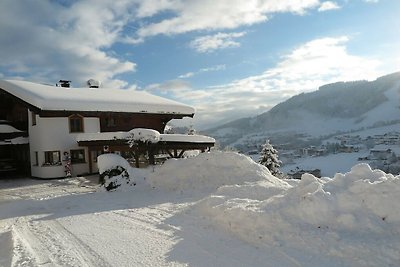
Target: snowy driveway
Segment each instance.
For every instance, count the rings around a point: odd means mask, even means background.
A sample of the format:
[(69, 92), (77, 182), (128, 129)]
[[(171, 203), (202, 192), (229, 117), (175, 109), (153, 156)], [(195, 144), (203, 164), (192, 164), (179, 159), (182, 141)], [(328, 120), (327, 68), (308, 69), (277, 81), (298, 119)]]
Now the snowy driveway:
[(102, 192), (93, 184), (84, 183), (76, 179), (44, 181), (26, 179), (4, 180), (0, 181), (0, 266), (208, 266), (235, 266), (264, 265), (268, 262), (279, 262), (288, 264), (291, 260), (273, 259), (272, 255), (260, 253), (259, 249), (216, 230), (200, 218), (193, 217), (186, 209), (197, 199), (185, 198), (152, 189), (145, 186), (129, 192)]

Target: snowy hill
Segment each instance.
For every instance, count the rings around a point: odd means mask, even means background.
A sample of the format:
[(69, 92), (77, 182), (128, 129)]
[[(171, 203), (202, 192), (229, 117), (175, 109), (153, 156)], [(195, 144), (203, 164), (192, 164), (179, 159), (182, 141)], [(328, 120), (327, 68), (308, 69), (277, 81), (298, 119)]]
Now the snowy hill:
[(274, 133), (278, 132), (284, 135), (288, 133), (306, 134), (316, 138), (322, 135), (330, 135), (336, 132), (348, 132), (400, 123), (400, 72), (378, 78), (374, 81), (339, 82), (322, 86), (315, 92), (299, 94), (277, 105), (267, 112), (252, 118), (243, 118), (206, 131), (210, 135), (216, 138), (223, 146), (236, 144), (239, 139), (258, 133)]

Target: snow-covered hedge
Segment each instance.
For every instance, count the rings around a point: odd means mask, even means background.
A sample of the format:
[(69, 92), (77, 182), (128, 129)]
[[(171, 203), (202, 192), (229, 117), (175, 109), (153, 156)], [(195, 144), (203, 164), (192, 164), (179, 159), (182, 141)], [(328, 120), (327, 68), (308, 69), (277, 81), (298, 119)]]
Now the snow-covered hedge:
[(134, 174), (133, 176), (133, 171), (129, 163), (122, 157), (116, 154), (105, 154), (98, 156), (97, 161), (98, 159), (98, 164), (101, 182), (108, 192), (109, 191), (115, 189), (119, 187), (130, 186), (135, 185)]
[(160, 134), (158, 131), (150, 129), (140, 128), (137, 128), (130, 130), (127, 137), (129, 145), (132, 146), (140, 142), (145, 143), (155, 143), (159, 142), (160, 138)]
[(216, 191), (220, 186), (229, 185), (243, 184), (249, 182), (262, 181), (272, 187), (281, 186), (285, 188), (289, 186), (287, 183), (271, 175), (267, 168), (261, 165), (256, 163), (251, 159), (244, 155), (232, 152), (216, 152), (202, 153), (196, 157), (181, 159), (171, 159), (166, 162), (158, 169), (148, 177), (148, 181), (153, 187), (162, 188), (170, 190), (182, 191)]

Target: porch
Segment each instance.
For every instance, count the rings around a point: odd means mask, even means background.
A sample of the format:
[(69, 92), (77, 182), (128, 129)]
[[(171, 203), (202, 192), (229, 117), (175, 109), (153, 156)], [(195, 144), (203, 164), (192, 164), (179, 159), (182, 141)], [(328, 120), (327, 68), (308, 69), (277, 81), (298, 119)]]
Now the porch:
[(129, 133), (125, 132), (104, 132), (106, 133), (86, 134), (82, 134), (77, 137), (78, 146), (87, 147), (89, 154), (89, 169), (90, 173), (94, 173), (98, 166), (94, 166), (98, 155), (106, 153), (115, 153), (119, 154), (125, 158), (134, 166), (138, 168), (149, 165), (162, 164), (167, 158), (183, 158), (186, 151), (198, 151), (202, 152), (209, 151), (215, 144), (215, 139), (206, 136), (198, 135), (166, 134), (160, 134), (156, 142), (139, 141), (134, 143), (128, 143)]

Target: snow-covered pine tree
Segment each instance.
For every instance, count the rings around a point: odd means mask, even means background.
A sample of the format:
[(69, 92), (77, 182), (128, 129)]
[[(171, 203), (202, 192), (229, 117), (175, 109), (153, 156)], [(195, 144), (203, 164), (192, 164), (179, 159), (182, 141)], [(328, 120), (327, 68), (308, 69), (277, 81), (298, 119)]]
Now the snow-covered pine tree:
[(281, 163), (282, 163), (278, 158), (278, 152), (270, 143), (268, 139), (265, 144), (262, 147), (261, 156), (259, 160), (259, 163), (267, 167), (271, 173), (271, 174), (275, 176), (279, 176), (282, 174), (280, 170), (279, 169)]

